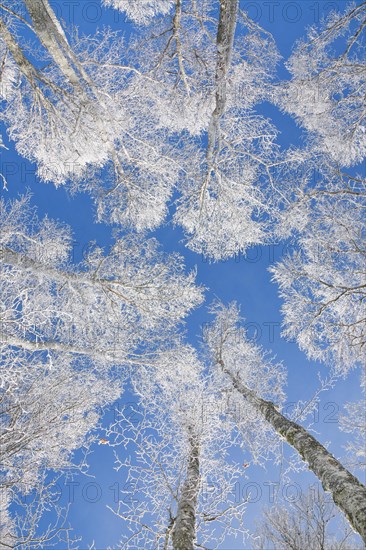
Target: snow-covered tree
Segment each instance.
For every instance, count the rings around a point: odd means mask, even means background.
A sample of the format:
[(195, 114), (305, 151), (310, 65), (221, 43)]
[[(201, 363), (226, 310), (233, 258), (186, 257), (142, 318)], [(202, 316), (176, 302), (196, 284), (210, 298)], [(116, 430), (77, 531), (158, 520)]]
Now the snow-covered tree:
[(139, 238), (133, 236), (117, 237), (108, 254), (95, 245), (86, 253), (82, 264), (77, 266), (70, 261), (72, 253), (72, 243), (69, 229), (46, 218), (40, 222), (30, 207), (28, 196), (8, 204), (1, 200), (1, 234), (0, 238), (1, 254), (2, 340), (5, 346), (17, 346), (32, 352), (56, 351), (86, 355), (103, 364), (123, 363), (143, 341), (164, 338), (202, 299), (202, 290), (194, 285), (195, 272), (185, 275), (181, 257), (174, 254), (167, 258), (160, 253), (155, 240)]
[(365, 237), (365, 180), (361, 170), (345, 170), (345, 167), (356, 165), (365, 159), (366, 150), (364, 97), (366, 84), (364, 68), (365, 54), (364, 40), (366, 3), (362, 2), (358, 5), (350, 4), (344, 13), (332, 12), (319, 29), (314, 27), (310, 29), (307, 39), (298, 43), (287, 65), (293, 77), (284, 87), (285, 91), (281, 99), (284, 110), (293, 115), (310, 133), (309, 145), (303, 150), (292, 153), (292, 160), (281, 173), (281, 183), (277, 188), (280, 207), (274, 215), (278, 217), (277, 234), (280, 238), (294, 238), (293, 251), (271, 269), (275, 281), (279, 284), (280, 294), (283, 299), (284, 335), (295, 340), (310, 359), (322, 361), (343, 374), (364, 361), (366, 328), (365, 309), (365, 284), (366, 262), (364, 241)]
[(324, 152), (341, 165), (350, 166), (361, 162), (366, 154), (366, 138), (365, 105), (366, 82), (364, 66), (365, 60), (365, 25), (366, 3), (363, 1), (357, 5), (353, 3), (349, 4), (344, 13), (333, 11), (323, 22), (320, 28), (313, 27), (309, 30), (307, 38), (299, 42), (287, 65), (292, 77), (289, 83), (285, 84), (284, 93), (280, 102), (285, 110), (294, 116), (310, 133), (313, 137), (315, 149)]
[[(161, 365), (155, 377), (150, 368), (133, 383), (139, 396), (133, 414), (124, 415), (123, 411), (108, 435), (109, 443), (117, 446), (117, 469), (121, 471), (127, 470), (127, 482), (121, 500), (114, 511), (128, 526), (130, 533), (121, 542), (124, 548), (149, 547), (179, 550), (187, 550), (199, 547), (219, 548), (229, 534), (243, 538), (246, 532), (243, 520), (246, 502), (235, 502), (234, 482), (243, 475), (241, 464), (236, 464), (229, 452), (233, 445), (232, 424), (225, 419), (226, 405), (223, 394), (218, 393), (210, 378), (203, 376), (204, 368), (199, 362), (193, 349), (182, 344), (180, 348), (161, 355)], [(118, 451), (123, 444), (124, 450)]]
[(290, 204), (282, 211), (279, 231), (285, 236), (293, 235), (295, 239), (292, 251), (271, 269), (275, 281), (279, 284), (281, 297), (285, 300), (282, 309), (284, 316), (284, 333), (287, 337), (296, 339), (300, 347), (310, 359), (324, 361), (341, 373), (346, 374), (350, 369), (365, 359), (366, 329), (365, 306), (366, 288), (365, 279), (366, 269), (365, 228), (364, 218), (366, 203), (365, 184), (363, 180), (329, 170), (325, 175), (321, 174), (317, 185), (303, 185), (298, 188)]
[[(303, 159), (298, 152), (293, 155), (291, 170), (284, 169), (281, 189), (280, 206), (276, 214), (278, 220), (276, 231), (279, 238), (290, 239), (289, 253), (278, 263), (270, 268), (274, 280), (279, 284), (280, 294), (283, 299), (284, 329), (285, 336), (296, 339), (301, 349), (312, 359), (323, 361), (344, 375), (353, 367), (363, 362), (365, 355), (366, 322), (364, 309), (366, 260), (364, 243), (365, 235), (364, 217), (366, 204), (365, 181), (362, 174), (348, 173), (324, 154), (316, 158), (310, 148), (304, 151)], [(294, 188), (292, 184), (294, 178), (299, 184)]]
[[(222, 472), (243, 476), (243, 471), (231, 469), (230, 453), (235, 445), (251, 453), (251, 461), (259, 463), (281, 454), (281, 438), (291, 445), (316, 475), (355, 529), (365, 538), (364, 525), (366, 488), (308, 431), (282, 414), (280, 410), (284, 397), (282, 388), (284, 380), (283, 368), (246, 337), (244, 329), (240, 326), (238, 312), (234, 304), (227, 309), (218, 304), (213, 309), (217, 319), (205, 330), (205, 339), (213, 366), (212, 374), (197, 366), (195, 355), (184, 346), (178, 354), (178, 345), (174, 350), (174, 370), (172, 370), (172, 355), (168, 350), (159, 358), (166, 367), (157, 369), (158, 378), (148, 369), (136, 380), (134, 387), (140, 399), (132, 416), (123, 415), (108, 434), (111, 445), (123, 444), (130, 452), (137, 453), (137, 459), (118, 457), (117, 468), (128, 470), (126, 493), (114, 512), (130, 526), (131, 534), (126, 540), (127, 545), (152, 545), (179, 550), (210, 545), (213, 537), (217, 544), (224, 540), (217, 535), (221, 532), (223, 537), (236, 532), (230, 522), (237, 517), (238, 509), (226, 505), (225, 524), (216, 527), (215, 523), (221, 516), (220, 508), (223, 504), (223, 496), (231, 492), (219, 490), (218, 509), (212, 511), (213, 503), (202, 499), (200, 484), (209, 485), (212, 481), (212, 473)], [(218, 488), (226, 485), (218, 474), (213, 485)], [(216, 452), (225, 457), (225, 462), (213, 462)], [(243, 537), (249, 534), (242, 530)]]
[(40, 221), (31, 207), (29, 196), (9, 203), (0, 200), (1, 221), (0, 246), (1, 269), (0, 274), (0, 345), (2, 369), (0, 394), (1, 410), (2, 488), (30, 492), (46, 470), (61, 471), (72, 466), (72, 452), (87, 443), (87, 437), (98, 424), (104, 408), (120, 396), (129, 368), (137, 369), (146, 362), (157, 367), (155, 356), (166, 343), (190, 309), (202, 301), (202, 290), (194, 286), (194, 272), (186, 276), (180, 256), (165, 257), (159, 252), (155, 241), (138, 239), (133, 237), (117, 238), (108, 255), (96, 246), (87, 253), (81, 265), (71, 263), (72, 242), (69, 228), (46, 218)]
[[(14, 548), (18, 547), (39, 548), (56, 541), (65, 543), (69, 530), (67, 522), (67, 509), (58, 505), (54, 487), (54, 476), (67, 472), (74, 473), (77, 469), (86, 472), (87, 468), (85, 457), (90, 446), (97, 438), (97, 429), (104, 409), (118, 398), (122, 391), (122, 380), (117, 376), (108, 376), (84, 360), (73, 360), (58, 353), (36, 356), (12, 348), (4, 349), (1, 355), (2, 374), (0, 394), (0, 432), (2, 469), (0, 478), (1, 516), (0, 542), (3, 547)], [(38, 524), (47, 517), (50, 523), (46, 529), (41, 529)], [(74, 451), (84, 449), (81, 460), (75, 460)]]
[(244, 252), (251, 244), (266, 241), (263, 215), (267, 210), (262, 185), (269, 180), (269, 169), (277, 159), (276, 130), (270, 122), (256, 112), (256, 106), (268, 96), (268, 86), (278, 59), (278, 54), (272, 37), (240, 11), (237, 0), (218, 3), (205, 2), (177, 1), (171, 15), (158, 18), (134, 41), (139, 72), (133, 76), (130, 86), (144, 101), (140, 104), (147, 114), (152, 107), (158, 118), (158, 126), (175, 133), (182, 133), (185, 142), (187, 132), (195, 139), (196, 157), (186, 167), (178, 189), (177, 211), (173, 221), (184, 229), (189, 247), (216, 260), (229, 257), (239, 251)]
[(287, 506), (277, 503), (265, 512), (263, 519), (258, 522), (257, 533), (258, 538), (254, 544), (255, 550), (301, 550), (306, 548), (310, 549), (335, 550), (361, 550), (362, 546), (356, 539), (347, 522), (339, 515), (332, 501), (317, 488), (313, 486), (308, 493), (300, 495), (298, 499), (291, 502)]
[(257, 373), (267, 371), (271, 373), (275, 372), (273, 364), (267, 360), (262, 350), (252, 342), (248, 341), (244, 331), (240, 329), (240, 320), (237, 308), (234, 304), (226, 308), (220, 305), (215, 308), (216, 314), (215, 320), (206, 331), (206, 342), (211, 354), (212, 361), (220, 376), (225, 376), (232, 387), (232, 391), (237, 394), (266, 422), (273, 428), (276, 433), (298, 452), (309, 468), (319, 479), (325, 491), (330, 493), (335, 503), (344, 513), (354, 529), (366, 540), (366, 487), (339, 462), (319, 441), (304, 428), (281, 413), (278, 406), (272, 401), (262, 397), (261, 391), (257, 389), (261, 379)]
[[(285, 335), (296, 339), (309, 358), (324, 361), (342, 375), (363, 361), (365, 346), (365, 192), (363, 178), (342, 168), (358, 164), (365, 156), (363, 41), (366, 2), (348, 8), (344, 15), (332, 13), (319, 31), (311, 29), (307, 42), (299, 44), (287, 65), (293, 78), (274, 95), (270, 80), (279, 57), (272, 37), (239, 9), (239, 0), (103, 0), (103, 4), (121, 11), (141, 28), (126, 41), (108, 28), (86, 37), (64, 27), (47, 0), (5, 0), (0, 5), (0, 95), (5, 109), (1, 116), (20, 155), (37, 164), (39, 179), (90, 193), (96, 202), (98, 219), (141, 231), (158, 227), (165, 218), (171, 197), (177, 198), (174, 223), (183, 227), (190, 248), (215, 260), (224, 259), (255, 244), (273, 242), (272, 225), (276, 221), (276, 238), (295, 238), (294, 251), (271, 269), (284, 297)], [(143, 501), (122, 501), (115, 512), (129, 522), (132, 536), (124, 543), (128, 546), (160, 546), (179, 550), (221, 543), (228, 534), (246, 534), (241, 520), (245, 507), (231, 502), (233, 481), (242, 473), (229, 454), (235, 444), (250, 452), (253, 462), (261, 463), (277, 454), (282, 438), (296, 449), (361, 535), (366, 538), (366, 489), (308, 431), (282, 414), (284, 370), (244, 337), (235, 308), (216, 308), (216, 320), (205, 334), (214, 371), (209, 377), (192, 350), (182, 344), (175, 331), (187, 314), (202, 301), (202, 290), (194, 285), (194, 273), (186, 275), (181, 257), (160, 254), (156, 241), (143, 235), (114, 233), (114, 243), (107, 252), (94, 245), (78, 266), (71, 262), (72, 245), (70, 229), (49, 219), (38, 220), (25, 198), (8, 205), (0, 201), (0, 350), (4, 367), (0, 393), (5, 502), (0, 512), (9, 546), (36, 539), (39, 513), (29, 506), (23, 526), (8, 510), (22, 492), (38, 492), (39, 510), (43, 510), (42, 486), (46, 472), (72, 468), (72, 451), (91, 442), (104, 407), (119, 395), (127, 378), (138, 397), (140, 415), (137, 427), (125, 417), (109, 432), (110, 444), (126, 444), (139, 460), (118, 458)], [(257, 109), (260, 102), (274, 98), (310, 132), (307, 148), (282, 153), (276, 145), (276, 129)], [(341, 426), (355, 435), (348, 449), (361, 461), (362, 404), (349, 404)], [(319, 182), (311, 179), (314, 167), (321, 172)], [(219, 491), (204, 491), (210, 483)], [(205, 407), (214, 402), (207, 419)]]
[[(104, 165), (111, 153), (112, 145), (121, 124), (118, 111), (123, 119), (123, 111), (118, 104), (116, 95), (112, 90), (98, 91), (69, 45), (62, 29), (48, 3), (29, 2), (35, 31), (41, 42), (48, 49), (33, 59), (26, 51), (27, 47), (15, 33), (17, 19), (8, 14), (1, 23), (1, 55), (3, 62), (1, 96), (6, 102), (6, 107), (2, 117), (8, 127), (9, 137), (16, 142), (17, 149), (21, 155), (36, 163), (40, 179), (53, 181), (57, 184), (63, 183), (71, 178), (81, 176), (89, 164)], [(63, 49), (59, 43), (68, 48), (65, 54)], [(118, 84), (115, 77), (113, 85)], [(41, 67), (47, 61), (46, 68)], [(79, 72), (74, 66), (74, 59)]]
[[(128, 76), (138, 69), (127, 64), (128, 51), (121, 37), (107, 29), (92, 36), (81, 38), (75, 30), (68, 38), (47, 0), (37, 2), (27, 0), (25, 4), (30, 14), (30, 23), (7, 9), (0, 25), (0, 55), (2, 60), (1, 95), (6, 105), (2, 117), (8, 129), (10, 139), (14, 141), (19, 154), (36, 163), (38, 176), (57, 185), (69, 183), (73, 190), (87, 190), (94, 196), (97, 206), (99, 219), (139, 229), (152, 229), (161, 223), (165, 216), (168, 201), (182, 173), (182, 150), (178, 156), (175, 152), (179, 144), (171, 140), (164, 129), (157, 130), (158, 122), (153, 112), (140, 109), (141, 97), (137, 97), (133, 89), (127, 89)], [(39, 41), (32, 56), (28, 53), (29, 43), (22, 37), (18, 27), (25, 24), (31, 27)], [(192, 156), (188, 143), (185, 156)]]
[[(71, 180), (73, 190), (88, 190), (96, 200), (99, 219), (141, 229), (151, 229), (161, 224), (167, 212), (167, 204), (176, 189), (180, 196), (175, 222), (184, 227), (190, 247), (215, 259), (225, 258), (255, 243), (264, 242), (268, 203), (263, 195), (262, 184), (269, 178), (269, 169), (277, 158), (275, 143), (276, 131), (270, 122), (256, 112), (256, 105), (269, 96), (266, 89), (278, 59), (277, 51), (272, 37), (239, 11), (237, 0), (220, 3), (219, 8), (210, 2), (197, 6), (195, 2), (176, 2), (170, 14), (156, 20), (153, 25), (130, 40), (130, 48), (115, 34), (107, 30), (93, 36), (81, 37), (75, 32), (68, 37), (47, 1), (24, 0), (31, 20), (19, 22), (12, 11), (7, 10), (0, 28), (2, 40), (4, 120), (20, 154), (37, 163), (40, 178), (60, 185)], [(28, 44), (19, 37), (18, 25), (27, 23), (36, 34), (41, 46), (32, 60), (26, 51)], [(239, 25), (244, 38), (234, 37)], [(133, 3), (139, 13), (146, 4)], [(114, 7), (125, 9), (129, 3), (121, 3)], [(151, 7), (159, 11), (161, 6), (152, 2)]]

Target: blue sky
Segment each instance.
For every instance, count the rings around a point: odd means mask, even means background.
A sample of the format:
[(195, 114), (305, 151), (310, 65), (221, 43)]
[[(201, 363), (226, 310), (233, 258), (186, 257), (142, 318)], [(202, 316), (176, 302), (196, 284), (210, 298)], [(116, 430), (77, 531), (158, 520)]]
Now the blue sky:
[[(249, 334), (266, 349), (271, 350), (286, 366), (288, 374), (287, 401), (309, 400), (318, 387), (318, 370), (324, 378), (327, 370), (319, 364), (310, 363), (294, 342), (286, 342), (280, 335), (281, 313), (277, 286), (271, 283), (268, 268), (272, 262), (280, 259), (284, 246), (275, 243), (271, 246), (250, 249), (247, 257), (233, 258), (225, 262), (210, 264), (204, 258), (184, 248), (182, 231), (168, 224), (155, 233), (165, 251), (179, 251), (185, 258), (187, 268), (197, 268), (197, 281), (207, 287), (206, 304), (191, 315), (187, 324), (187, 335), (190, 343), (198, 344), (203, 326), (208, 320), (206, 308), (215, 297), (226, 303), (235, 300), (240, 304)], [(90, 457), (90, 478), (78, 474), (74, 479), (74, 497), (70, 499), (72, 484), (60, 484), (62, 494), (61, 503), (71, 499), (70, 521), (78, 535), (83, 537), (82, 549), (93, 541), (99, 550), (118, 543), (124, 530), (123, 523), (105, 507), (114, 505), (115, 490), (125, 482), (113, 468), (113, 451), (107, 446), (99, 445)], [(81, 259), (83, 249), (89, 241), (96, 240), (98, 244), (109, 246), (112, 228), (95, 223), (93, 204), (88, 195), (82, 194), (71, 197), (63, 187), (56, 189), (51, 184), (42, 184), (36, 179), (34, 166), (19, 157), (4, 135), (4, 140), (9, 149), (1, 151), (1, 170), (8, 182), (8, 189), (1, 192), (5, 198), (12, 198), (29, 189), (33, 195), (32, 204), (37, 206), (39, 214), (62, 220), (72, 226), (75, 242), (75, 262)], [(241, 6), (261, 25), (273, 34), (281, 54), (286, 60), (296, 39), (303, 36), (307, 26), (317, 22), (333, 8), (343, 9), (347, 2), (302, 0), (294, 2), (264, 0), (241, 2)], [(337, 414), (345, 400), (359, 396), (359, 384), (357, 374), (353, 372), (348, 379), (337, 384), (334, 389), (322, 395), (315, 426), (321, 442), (332, 441), (330, 450), (340, 457), (345, 454), (342, 448), (346, 438), (338, 431)], [(74, 22), (84, 33), (94, 33), (97, 26), (109, 25), (128, 34), (130, 30), (122, 15), (110, 9), (101, 9), (98, 1), (70, 2), (66, 0), (52, 3), (56, 11), (67, 23)], [(269, 504), (268, 483), (279, 480), (279, 470), (269, 465), (267, 470), (251, 467), (245, 472), (249, 479), (241, 480), (241, 493), (245, 492), (247, 483), (256, 483), (261, 495), (257, 502), (249, 504), (247, 518), (249, 530), (262, 507)], [(301, 142), (302, 135), (291, 119), (268, 106), (263, 106), (263, 112), (273, 118), (281, 133), (279, 140), (283, 147)], [(302, 485), (318, 482), (311, 473), (293, 476), (293, 482)], [(244, 547), (234, 541), (228, 540), (224, 550)], [(287, 72), (281, 62), (279, 78), (287, 78)], [(122, 403), (128, 401), (128, 396), (121, 399)], [(237, 458), (246, 462), (249, 457)]]

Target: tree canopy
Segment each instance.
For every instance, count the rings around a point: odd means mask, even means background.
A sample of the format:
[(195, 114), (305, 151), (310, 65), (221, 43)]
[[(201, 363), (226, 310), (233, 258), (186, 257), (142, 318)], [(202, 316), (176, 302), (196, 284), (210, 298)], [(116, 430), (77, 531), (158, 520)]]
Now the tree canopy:
[[(365, 347), (366, 343), (365, 154), (366, 149), (365, 72), (366, 1), (356, 2), (331, 11), (300, 35), (285, 59), (280, 55), (280, 41), (237, 0), (103, 0), (95, 5), (107, 24), (87, 32), (85, 19), (67, 21), (48, 0), (4, 0), (0, 2), (0, 97), (4, 155), (36, 170), (31, 193), (18, 173), (14, 179), (6, 161), (1, 165), (0, 232), (1, 466), (0, 541), (5, 548), (80, 547), (67, 518), (71, 504), (52, 499), (54, 487), (62, 477), (87, 475), (87, 455), (102, 444), (114, 452), (115, 468), (126, 484), (108, 508), (120, 526), (117, 547), (170, 549), (223, 548), (234, 541), (256, 548), (271, 548), (280, 542), (285, 548), (349, 548), (360, 543), (352, 528), (366, 542), (366, 489), (360, 474), (365, 464)], [(261, 308), (268, 297), (270, 276), (280, 298), (282, 333), (279, 359), (252, 338), (235, 302), (227, 303), (208, 288), (213, 281), (200, 276), (221, 264), (281, 245), (286, 251), (255, 271), (253, 296), (238, 278), (232, 291), (243, 297), (244, 306)], [(345, 518), (340, 530), (332, 534), (334, 508), (319, 493), (315, 499), (302, 495), (288, 506), (276, 497), (256, 532), (248, 528), (250, 494), (236, 499), (237, 487), (246, 480), (248, 467), (281, 468), (279, 485), (291, 481), (299, 471), (312, 472)], [(44, 182), (57, 188), (52, 197), (65, 197), (91, 211), (103, 237), (99, 243), (91, 220), (84, 228), (90, 242), (78, 260), (74, 255), (74, 235), (85, 222), (81, 210), (73, 217), (47, 200)], [(337, 430), (316, 433), (308, 417), (319, 414), (320, 395), (335, 386), (346, 390)], [(302, 387), (289, 390), (296, 403), (291, 414), (286, 403), (286, 377), (305, 376), (314, 366), (325, 374), (304, 406)], [(133, 404), (133, 419), (115, 404), (129, 394)], [(200, 339), (193, 335), (195, 318), (205, 319)], [(361, 380), (360, 390), (348, 393), (356, 370)], [(285, 339), (295, 341), (300, 353), (290, 351)], [(82, 539), (91, 549), (102, 543)], [(266, 319), (263, 325), (272, 328), (279, 323)], [(200, 309), (207, 295), (208, 309)]]

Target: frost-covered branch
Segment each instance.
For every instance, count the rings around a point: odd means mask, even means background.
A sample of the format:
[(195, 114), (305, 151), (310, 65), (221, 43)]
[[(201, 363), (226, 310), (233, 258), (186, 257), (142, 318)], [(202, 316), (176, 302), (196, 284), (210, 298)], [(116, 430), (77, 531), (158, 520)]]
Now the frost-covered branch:
[(365, 99), (366, 83), (364, 67), (365, 57), (365, 48), (364, 44), (366, 4), (362, 2), (357, 6), (351, 4), (346, 8), (344, 13), (332, 12), (319, 28), (311, 27), (306, 40), (301, 41), (297, 46), (288, 63), (288, 67), (292, 75), (292, 79), (284, 88), (284, 93), (280, 101), (284, 110), (294, 115), (299, 122), (315, 137), (314, 149), (325, 153), (344, 166), (352, 166), (362, 161), (366, 153)]
[(264, 517), (258, 522), (257, 533), (257, 539), (254, 544), (255, 550), (266, 550), (270, 548), (277, 548), (283, 550), (291, 550), (303, 548), (318, 548), (324, 550), (361, 550), (361, 545), (355, 538), (353, 532), (345, 520), (340, 517), (332, 501), (327, 499), (326, 495), (322, 494), (319, 488), (312, 487), (310, 491), (300, 496), (295, 502), (291, 502), (288, 506), (279, 503), (264, 512)]

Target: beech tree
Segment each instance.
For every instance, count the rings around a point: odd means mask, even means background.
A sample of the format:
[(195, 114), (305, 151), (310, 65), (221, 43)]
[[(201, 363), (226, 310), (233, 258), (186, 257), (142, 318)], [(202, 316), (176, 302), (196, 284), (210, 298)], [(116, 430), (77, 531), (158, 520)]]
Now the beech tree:
[(121, 363), (148, 337), (164, 338), (164, 333), (160, 329), (164, 326), (167, 335), (202, 299), (202, 290), (194, 285), (195, 272), (185, 275), (181, 257), (174, 254), (167, 258), (157, 250), (157, 242), (153, 239), (145, 240), (132, 236), (117, 238), (108, 254), (104, 254), (102, 249), (94, 245), (86, 254), (80, 266), (72, 265), (72, 243), (69, 229), (46, 218), (40, 222), (34, 216), (27, 196), (8, 204), (1, 200), (1, 258), (3, 263), (1, 286), (3, 302), (2, 327), (2, 338), (6, 345), (13, 345), (33, 352), (48, 350), (84, 354), (104, 364)]
[[(364, 59), (365, 2), (357, 6), (351, 5), (342, 13), (332, 12), (319, 29), (314, 27), (309, 31), (307, 39), (298, 43), (288, 64), (293, 79), (285, 84), (281, 104), (284, 110), (293, 115), (299, 123), (308, 130), (309, 138), (307, 146), (292, 157), (292, 161), (280, 171), (283, 178), (278, 190), (280, 207), (277, 211), (278, 221), (275, 233), (281, 238), (291, 238), (291, 252), (269, 269), (280, 288), (280, 295), (283, 299), (283, 335), (296, 340), (309, 359), (323, 362), (339, 375), (345, 376), (352, 368), (363, 367), (365, 355), (365, 276), (366, 270), (364, 241), (365, 181), (359, 164), (365, 157), (364, 122), (364, 97), (365, 78), (362, 70)], [(348, 446), (347, 464), (356, 469), (363, 461), (363, 418), (364, 400), (347, 405), (348, 411), (341, 418), (341, 427), (355, 436)], [(295, 189), (292, 184), (295, 179), (298, 183)], [(361, 388), (364, 374), (361, 370)]]
[[(365, 283), (366, 263), (364, 242), (365, 182), (361, 169), (345, 170), (360, 163), (365, 157), (364, 101), (365, 85), (363, 66), (364, 61), (365, 1), (358, 6), (350, 5), (344, 13), (332, 12), (319, 29), (310, 28), (307, 39), (298, 43), (288, 63), (292, 78), (285, 86), (282, 104), (284, 109), (295, 116), (297, 121), (309, 131), (310, 139), (302, 155), (294, 155), (290, 167), (284, 167), (279, 199), (280, 207), (277, 211), (278, 220), (276, 231), (279, 238), (293, 238), (293, 251), (271, 269), (274, 281), (279, 284), (281, 296), (284, 300), (284, 336), (296, 339), (300, 347), (310, 359), (323, 361), (343, 375), (364, 361), (365, 353)], [(294, 178), (298, 183), (295, 190), (292, 184)]]
[[(256, 369), (261, 365), (261, 370), (273, 371), (273, 365), (265, 361), (265, 356), (260, 348), (247, 340), (243, 331), (238, 339), (239, 319), (238, 312), (235, 305), (225, 308), (218, 304), (215, 320), (206, 332), (206, 341), (211, 353), (212, 359), (219, 373), (228, 379), (234, 391), (238, 393), (283, 439), (297, 451), (320, 481), (325, 491), (330, 492), (335, 503), (344, 513), (352, 526), (366, 542), (366, 487), (359, 482), (335, 457), (304, 428), (281, 413), (272, 401), (262, 398), (261, 394), (252, 385), (251, 379), (255, 378)], [(248, 380), (247, 372), (251, 373)]]
[[(64, 33), (47, 2), (43, 4), (29, 2), (29, 7), (35, 32), (40, 34), (41, 45), (46, 45), (49, 58), (53, 62), (44, 70), (37, 65), (39, 61), (29, 59), (13, 29), (17, 20), (17, 13), (6, 11), (6, 19), (0, 23), (3, 66), (2, 77), (2, 96), (8, 103), (2, 118), (9, 126), (9, 136), (16, 141), (18, 151), (23, 156), (37, 163), (40, 177), (46, 181), (51, 179), (57, 184), (63, 183), (72, 176), (77, 177), (91, 161), (102, 166), (106, 162), (116, 128), (112, 121), (103, 129), (102, 124), (106, 116), (102, 107), (92, 95), (95, 88), (68, 43)], [(84, 82), (71, 61), (76, 62), (79, 70), (86, 78), (89, 86)], [(110, 102), (109, 109), (114, 107), (117, 97)], [(108, 102), (108, 91), (103, 99)], [(61, 47), (68, 49), (66, 54)]]
[[(275, 141), (277, 132), (273, 125), (256, 111), (256, 106), (267, 97), (266, 86), (270, 81), (279, 56), (272, 37), (240, 11), (237, 0), (219, 3), (218, 20), (212, 15), (217, 8), (214, 3), (176, 2), (169, 17), (155, 18), (135, 43), (139, 54), (138, 61), (142, 74), (134, 74), (131, 85), (141, 97), (146, 97), (145, 109), (150, 109), (152, 104), (159, 118), (159, 127), (167, 128), (171, 132), (184, 132), (196, 137), (196, 164), (189, 163), (184, 173), (184, 178), (178, 189), (179, 195), (174, 222), (184, 228), (189, 248), (217, 260), (227, 258), (239, 251), (245, 251), (249, 245), (266, 241), (264, 215), (267, 211), (263, 191), (263, 180), (268, 181), (270, 167), (278, 161)], [(114, 2), (124, 10), (128, 4)]]
[[(236, 502), (234, 485), (243, 475), (243, 466), (232, 458), (232, 449), (244, 444), (243, 437), (239, 434), (231, 416), (226, 395), (205, 372), (204, 365), (199, 362), (195, 351), (182, 343), (180, 348), (175, 347), (174, 351), (161, 357), (165, 366), (157, 369), (155, 378), (150, 368), (134, 382), (134, 388), (139, 397), (133, 410), (125, 414), (123, 410), (120, 417), (107, 435), (110, 444), (116, 446), (117, 468), (122, 472), (126, 469), (127, 482), (118, 506), (112, 511), (127, 523), (131, 534), (119, 543), (125, 548), (148, 547), (182, 550), (205, 547), (220, 548), (230, 534), (244, 541), (248, 533), (243, 516), (246, 508), (246, 500)], [(241, 429), (251, 439), (245, 428), (254, 432), (254, 422), (243, 415)], [(263, 389), (269, 382), (269, 374), (263, 371), (261, 381)], [(261, 447), (263, 452), (269, 441), (262, 438)], [(257, 434), (261, 428), (257, 421)]]
[[(315, 474), (346, 516), (353, 527), (365, 540), (364, 521), (366, 510), (364, 506), (366, 489), (310, 432), (280, 412), (283, 395), (284, 372), (281, 364), (277, 364), (257, 346), (248, 340), (239, 322), (238, 312), (235, 305), (225, 308), (219, 304), (211, 310), (217, 315), (214, 323), (205, 329), (205, 337), (214, 369), (210, 377), (202, 370), (193, 367), (197, 359), (183, 348), (177, 357), (177, 347), (174, 351), (176, 371), (171, 373), (169, 356), (165, 356), (166, 367), (158, 369), (157, 373), (164, 373), (164, 377), (154, 381), (151, 374), (139, 378), (136, 390), (142, 397), (131, 418), (123, 415), (108, 435), (116, 436), (112, 444), (137, 449), (138, 461), (117, 458), (117, 469), (128, 468), (128, 482), (125, 495), (114, 512), (131, 525), (131, 537), (126, 539), (125, 545), (155, 544), (176, 550), (212, 545), (211, 536), (218, 545), (226, 539), (219, 539), (214, 523), (222, 515), (211, 511), (212, 504), (209, 500), (200, 501), (200, 484), (206, 481), (206, 463), (210, 465), (210, 478), (217, 467), (223, 472), (224, 464), (213, 465), (209, 458), (214, 452), (224, 454), (220, 438), (209, 437), (210, 446), (206, 447), (193, 428), (194, 422), (189, 420), (187, 433), (187, 415), (195, 417), (206, 437), (221, 425), (228, 450), (238, 445), (251, 454), (251, 462), (262, 464), (269, 458), (279, 458), (281, 438), (292, 446)], [(316, 516), (312, 519), (313, 508), (308, 507), (306, 520), (309, 524), (313, 521), (322, 528), (322, 532), (313, 532), (313, 542), (318, 536), (325, 536), (325, 527), (329, 520), (324, 523)], [(231, 491), (219, 491), (218, 505), (222, 506)], [(228, 522), (222, 537), (236, 533)], [(214, 407), (208, 418), (205, 413), (211, 402), (210, 397), (214, 398)], [(296, 534), (297, 540), (305, 541), (308, 531)], [(328, 512), (319, 503), (320, 516), (324, 519)], [(286, 533), (288, 527), (284, 518), (280, 532)], [(210, 530), (207, 535), (203, 526), (210, 521)], [(242, 468), (237, 468), (234, 475), (243, 476)], [(215, 486), (221, 487), (222, 480), (215, 478)], [(182, 437), (185, 450), (175, 451), (181, 445)], [(301, 510), (305, 499), (295, 505)], [(241, 536), (248, 537), (248, 532), (241, 530)], [(351, 530), (346, 530), (346, 538), (351, 537)], [(292, 538), (289, 530), (286, 541)], [(342, 543), (340, 548), (351, 548)], [(231, 517), (225, 513), (225, 522)]]
[[(47, 0), (40, 3), (26, 0), (25, 4), (30, 16), (30, 22), (20, 16), (21, 24), (31, 27), (40, 43), (41, 54), (32, 60), (26, 51), (28, 45), (18, 34), (19, 15), (4, 4), (5, 17), (1, 23), (2, 97), (7, 103), (2, 117), (7, 127), (10, 139), (14, 140), (19, 154), (37, 164), (37, 172), (41, 180), (51, 181), (57, 185), (69, 183), (73, 190), (87, 190), (96, 199), (98, 219), (140, 229), (152, 229), (161, 223), (166, 213), (166, 204), (182, 172), (181, 156), (174, 153), (179, 144), (169, 141), (166, 130), (157, 130), (157, 121), (150, 109), (149, 116), (138, 107), (141, 99), (126, 87), (127, 77), (137, 69), (122, 61), (128, 57), (123, 39), (107, 29), (91, 37), (80, 37), (75, 33), (68, 39)], [(188, 146), (187, 155), (193, 156)]]

